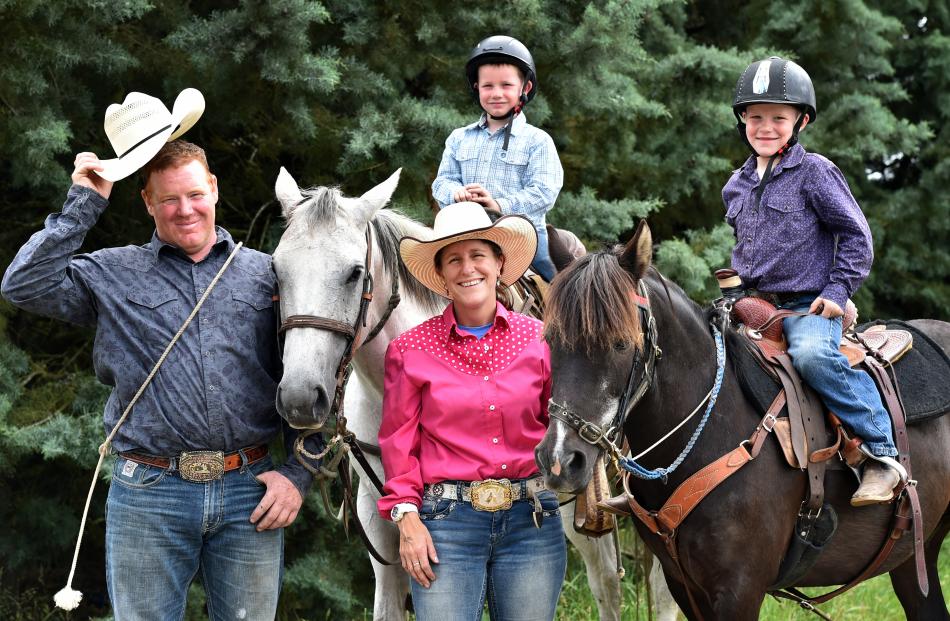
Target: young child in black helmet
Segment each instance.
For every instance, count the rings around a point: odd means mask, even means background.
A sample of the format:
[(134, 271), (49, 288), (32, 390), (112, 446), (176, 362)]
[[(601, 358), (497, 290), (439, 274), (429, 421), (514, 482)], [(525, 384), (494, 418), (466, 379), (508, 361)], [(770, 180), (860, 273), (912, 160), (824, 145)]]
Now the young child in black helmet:
[(842, 334), (842, 317), (846, 302), (868, 275), (874, 255), (870, 229), (840, 170), (824, 156), (807, 152), (798, 142), (798, 133), (817, 118), (814, 86), (808, 74), (796, 63), (776, 56), (751, 64), (738, 79), (733, 105), (740, 136), (753, 152), (743, 166), (735, 172), (722, 190), (727, 222), (735, 229), (736, 241), (731, 262), (746, 288), (751, 288), (785, 308), (810, 314), (784, 319), (784, 330), (793, 364), (805, 381), (819, 394), (827, 407), (864, 440), (863, 450), (872, 457), (865, 468), (862, 482), (850, 502), (856, 506), (890, 501), (904, 469), (892, 458), (897, 455), (890, 420), (874, 383), (866, 373), (852, 369), (837, 347)]
[(538, 234), (538, 246), (531, 268), (549, 282), (554, 276), (555, 268), (549, 256), (545, 214), (552, 208), (563, 184), (563, 171), (553, 141), (547, 133), (527, 123), (523, 109), (537, 93), (538, 83), (533, 57), (521, 42), (509, 36), (491, 36), (478, 43), (472, 51), (464, 69), (468, 85), (483, 111), (481, 117), (473, 123), (457, 129), (448, 137), (432, 192), (440, 208), (456, 202), (469, 201), (480, 203), (488, 211), (525, 216), (531, 220)]

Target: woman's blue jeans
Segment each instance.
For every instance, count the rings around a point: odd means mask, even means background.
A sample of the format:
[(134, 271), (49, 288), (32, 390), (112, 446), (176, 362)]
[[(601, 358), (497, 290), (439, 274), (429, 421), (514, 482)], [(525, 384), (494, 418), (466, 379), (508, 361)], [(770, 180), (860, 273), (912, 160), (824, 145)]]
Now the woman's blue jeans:
[(515, 501), (511, 509), (493, 512), (476, 511), (469, 502), (423, 498), (420, 515), (431, 535), (440, 563), (431, 565), (437, 578), (427, 590), (411, 579), (413, 603), (418, 621), (480, 621), (486, 597), (490, 616), (495, 621), (550, 621), (554, 616), (566, 569), (566, 544), (559, 514), (557, 497), (552, 491), (540, 492), (544, 517), (541, 528), (536, 528), (532, 518), (533, 500)]
[[(788, 345), (788, 352), (795, 368), (804, 380), (822, 399), (827, 408), (837, 415), (855, 434), (861, 437), (874, 455), (883, 456), (897, 456), (897, 451), (893, 441), (891, 421), (874, 382), (867, 373), (851, 368), (846, 358), (838, 349), (842, 333), (842, 318), (828, 319), (814, 314), (804, 317), (789, 317), (784, 319), (784, 330)], [(783, 306), (794, 311), (807, 312), (814, 297), (807, 297)]]
[(209, 617), (213, 620), (272, 620), (275, 615), (280, 586), (283, 560), (283, 529), (258, 532), (249, 521), (250, 514), (263, 497), (264, 487), (255, 476), (272, 468), (269, 457), (226, 473), (216, 481), (197, 483), (184, 480), (175, 472), (130, 461), (120, 457), (116, 461), (107, 502), (106, 547), (107, 583), (116, 621), (182, 620), (189, 586), (199, 571), (206, 592)]

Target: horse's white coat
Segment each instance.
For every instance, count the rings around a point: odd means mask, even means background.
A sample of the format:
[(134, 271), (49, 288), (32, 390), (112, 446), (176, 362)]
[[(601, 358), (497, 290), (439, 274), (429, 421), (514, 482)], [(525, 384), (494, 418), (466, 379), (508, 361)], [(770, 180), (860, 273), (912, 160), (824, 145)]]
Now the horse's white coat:
[[(364, 232), (368, 222), (388, 201), (398, 182), (398, 173), (357, 199), (340, 197), (338, 214), (332, 231), (310, 232), (304, 218), (295, 218), (293, 213), (304, 197), (293, 178), (282, 167), (275, 190), (290, 224), (275, 252), (275, 266), (280, 282), (282, 315), (311, 314), (354, 323), (358, 305), (359, 287), (349, 287), (344, 276), (364, 261), (366, 248)], [(432, 307), (411, 297), (402, 286), (402, 300), (376, 338), (354, 354), (354, 372), (345, 395), (345, 410), (349, 428), (360, 440), (377, 445), (381, 415), (385, 349), (395, 337), (433, 315)], [(345, 346), (342, 336), (322, 330), (300, 329), (287, 332), (284, 348), (284, 375), (280, 388), (298, 417), (291, 422), (302, 423), (312, 414), (300, 404), (313, 404), (315, 386), (332, 394), (337, 364)], [(372, 560), (376, 581), (373, 619), (403, 619), (409, 577), (399, 564), (397, 527), (379, 516), (375, 503), (379, 496), (368, 477), (360, 475), (356, 510), (370, 540), (384, 557), (397, 563), (389, 567)], [(574, 533), (570, 511), (561, 512), (565, 533), (584, 558), (587, 569), (588, 582), (596, 600), (602, 621), (620, 619), (620, 585), (616, 572), (614, 543), (612, 537), (590, 538)], [(385, 309), (391, 285), (390, 275), (384, 270), (377, 247), (373, 267), (375, 294), (368, 313), (367, 326), (375, 326)], [(430, 237), (431, 231), (404, 217), (399, 220), (417, 238)], [(375, 473), (382, 479), (383, 471), (379, 458), (367, 456)], [(664, 597), (654, 594), (654, 602)]]

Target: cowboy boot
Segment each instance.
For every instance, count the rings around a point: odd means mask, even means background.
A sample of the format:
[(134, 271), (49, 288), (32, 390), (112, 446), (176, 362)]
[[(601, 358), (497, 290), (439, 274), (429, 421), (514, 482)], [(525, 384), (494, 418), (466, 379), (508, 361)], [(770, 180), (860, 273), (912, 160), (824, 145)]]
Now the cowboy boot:
[(865, 466), (861, 484), (851, 499), (851, 505), (857, 507), (890, 502), (893, 498), (893, 490), (900, 481), (900, 474), (893, 468), (874, 460), (868, 460)]

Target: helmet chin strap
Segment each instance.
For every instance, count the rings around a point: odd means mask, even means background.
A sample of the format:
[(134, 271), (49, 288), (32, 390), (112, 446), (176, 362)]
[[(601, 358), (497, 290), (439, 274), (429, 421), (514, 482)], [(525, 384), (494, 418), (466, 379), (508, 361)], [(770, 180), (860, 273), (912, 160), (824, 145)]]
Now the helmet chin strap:
[(494, 120), (503, 120), (512, 119), (506, 124), (502, 150), (507, 152), (509, 144), (510, 135), (514, 117), (519, 114), (527, 102), (526, 92), (523, 89), (519, 99), (519, 104), (515, 106), (506, 114), (502, 116), (496, 116), (486, 112), (489, 117)]

